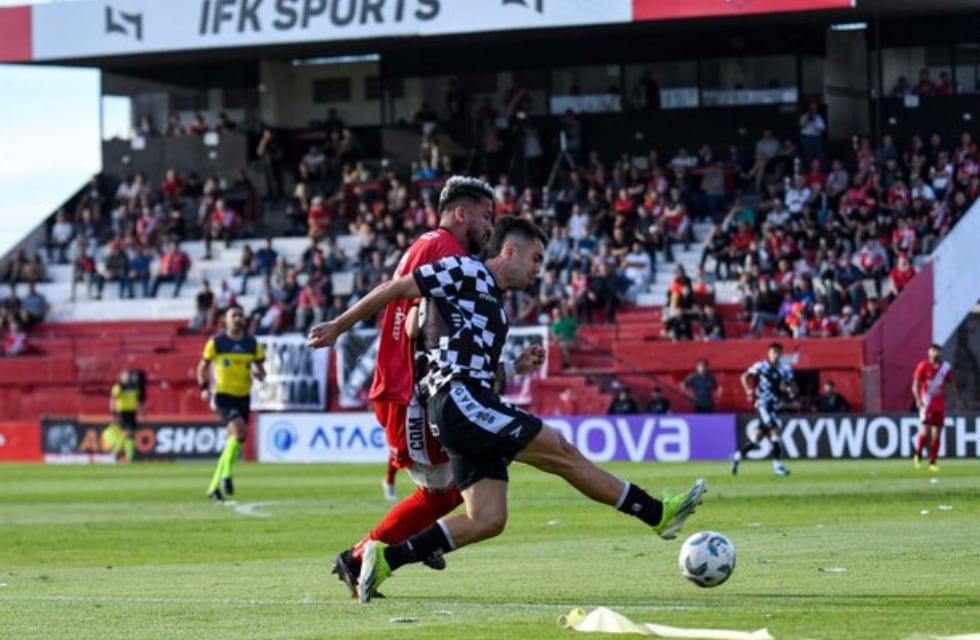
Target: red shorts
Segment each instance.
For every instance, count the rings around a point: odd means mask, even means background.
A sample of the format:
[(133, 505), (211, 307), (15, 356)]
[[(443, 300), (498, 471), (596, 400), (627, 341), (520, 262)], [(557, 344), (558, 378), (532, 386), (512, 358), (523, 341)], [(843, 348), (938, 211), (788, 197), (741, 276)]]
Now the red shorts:
[(448, 463), (448, 456), (431, 433), (422, 408), (413, 397), (412, 404), (408, 405), (385, 401), (374, 401), (375, 415), (379, 423), (384, 429), (391, 459), (397, 469), (407, 469), (416, 464), (435, 466)]
[(945, 410), (932, 407), (928, 407), (924, 411), (920, 411), (920, 418), (923, 425), (943, 427), (945, 424)]

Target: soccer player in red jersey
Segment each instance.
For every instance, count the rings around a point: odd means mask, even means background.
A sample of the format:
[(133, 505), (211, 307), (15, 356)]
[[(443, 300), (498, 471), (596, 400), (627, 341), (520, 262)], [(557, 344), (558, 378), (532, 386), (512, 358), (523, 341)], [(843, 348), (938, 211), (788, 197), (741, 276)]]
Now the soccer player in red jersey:
[[(390, 452), (389, 468), (405, 469), (418, 487), (412, 495), (394, 505), (379, 524), (352, 549), (343, 552), (333, 560), (333, 572), (356, 594), (361, 549), (370, 540), (391, 544), (400, 542), (425, 529), (461, 504), (462, 498), (454, 482), (447, 455), (429, 431), (422, 408), (415, 395), (414, 346), (407, 324), (417, 311), (418, 300), (396, 300), (385, 308), (381, 325), (376, 371), (369, 396), (373, 403), (376, 417), (384, 429)], [(447, 181), (440, 195), (438, 210), (440, 214), (439, 228), (423, 235), (408, 249), (396, 268), (393, 278), (400, 278), (420, 267), (450, 256), (462, 256), (480, 253), (490, 239), (493, 229), (493, 188), (479, 179), (455, 176)], [(445, 567), (442, 558), (434, 558), (426, 564), (438, 569)]]
[(915, 469), (922, 469), (922, 454), (928, 436), (929, 442), (929, 471), (938, 472), (937, 459), (941, 435), (945, 420), (945, 387), (949, 384), (956, 408), (960, 408), (960, 402), (953, 378), (951, 364), (942, 360), (940, 347), (936, 343), (929, 347), (926, 360), (921, 361), (917, 366), (913, 378), (912, 390), (919, 412), (921, 425), (914, 456)]

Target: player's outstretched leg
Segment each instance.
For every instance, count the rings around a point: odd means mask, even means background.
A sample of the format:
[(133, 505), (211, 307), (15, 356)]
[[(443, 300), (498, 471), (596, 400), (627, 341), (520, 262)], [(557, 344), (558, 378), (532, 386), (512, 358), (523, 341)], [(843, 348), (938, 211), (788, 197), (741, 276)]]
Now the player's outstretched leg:
[(688, 492), (674, 496), (667, 497), (662, 501), (653, 498), (640, 487), (624, 481), (598, 467), (584, 456), (576, 447), (567, 441), (555, 430), (544, 427), (534, 439), (515, 458), (549, 473), (557, 474), (582, 493), (595, 501), (613, 506), (619, 511), (635, 517), (652, 527), (657, 535), (665, 539), (674, 538), (702, 500), (706, 484), (700, 478)]

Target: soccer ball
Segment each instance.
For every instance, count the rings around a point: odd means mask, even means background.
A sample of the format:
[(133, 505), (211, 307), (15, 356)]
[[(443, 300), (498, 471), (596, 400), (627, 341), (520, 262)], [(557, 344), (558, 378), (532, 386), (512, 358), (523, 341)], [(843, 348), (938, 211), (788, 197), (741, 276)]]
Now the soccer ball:
[(735, 567), (736, 557), (735, 548), (725, 535), (713, 531), (702, 531), (692, 535), (684, 542), (679, 555), (679, 568), (684, 577), (700, 587), (715, 587), (725, 582), (731, 575)]

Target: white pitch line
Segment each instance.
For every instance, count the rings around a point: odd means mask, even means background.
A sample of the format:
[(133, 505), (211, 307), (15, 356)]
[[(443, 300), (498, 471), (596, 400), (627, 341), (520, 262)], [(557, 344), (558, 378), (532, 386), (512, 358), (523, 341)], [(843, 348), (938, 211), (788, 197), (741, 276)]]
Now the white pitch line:
[[(0, 602), (57, 602), (82, 603), (135, 604), (212, 605), (251, 606), (310, 606), (355, 604), (354, 599), (330, 600), (303, 599), (299, 600), (261, 600), (226, 598), (213, 599), (197, 598), (135, 597), (110, 596), (0, 595)], [(697, 607), (670, 605), (662, 606), (618, 605), (606, 603), (600, 605), (586, 605), (570, 603), (495, 603), (445, 602), (406, 600), (392, 600), (391, 604), (401, 606), (430, 607), (442, 609), (461, 608), (491, 608), (529, 610), (547, 610), (551, 609), (568, 610), (575, 608), (589, 609), (599, 606), (614, 607), (619, 610), (640, 612), (657, 611), (697, 611), (705, 607)]]

